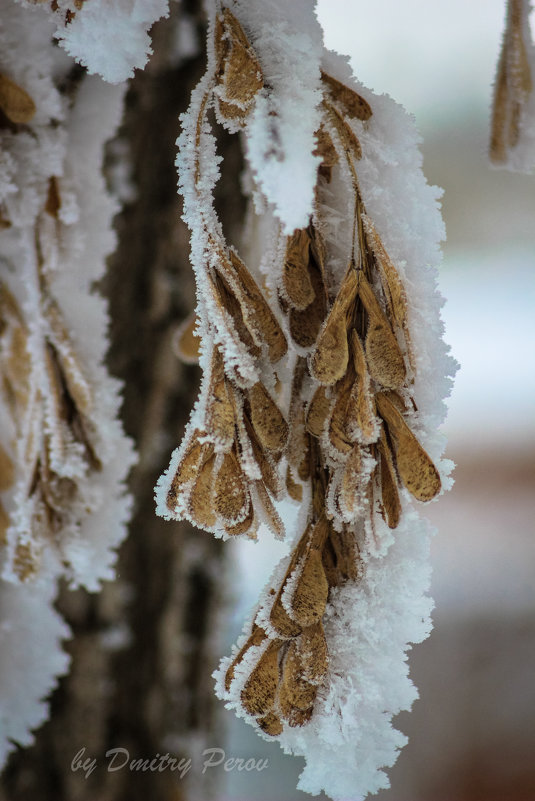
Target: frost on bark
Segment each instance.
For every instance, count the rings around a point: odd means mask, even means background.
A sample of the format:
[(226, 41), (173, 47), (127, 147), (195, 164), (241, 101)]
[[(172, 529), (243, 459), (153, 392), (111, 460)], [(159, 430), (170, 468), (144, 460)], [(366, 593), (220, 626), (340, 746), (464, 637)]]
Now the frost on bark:
[[(77, 421), (72, 406), (66, 412), (60, 403), (86, 400), (81, 376), (91, 358), (83, 338), (95, 339), (94, 326), (108, 327), (107, 317), (99, 317), (96, 299), (92, 318), (84, 319), (86, 298), (68, 285), (72, 265), (99, 258), (113, 249), (113, 236), (87, 224), (104, 209), (110, 222), (119, 205), (92, 191), (91, 168), (99, 176), (104, 151), (97, 152), (77, 185), (77, 167), (88, 165), (88, 149), (68, 154), (76, 144), (72, 119), (78, 108), (80, 147), (98, 146), (113, 133), (122, 111), (123, 87), (108, 87), (99, 77), (88, 76), (51, 43), (54, 27), (39, 9), (1, 0), (2, 72), (10, 67), (8, 88), (20, 106), (26, 95), (16, 91), (22, 87), (36, 97), (38, 121), (2, 118), (0, 157), (4, 169), (17, 169), (17, 156), (25, 144), (40, 150), (43, 174), (29, 187), (24, 212), (19, 215), (24, 162), (2, 198), (3, 290), (3, 382), (13, 394), (26, 376), (11, 372), (5, 349), (29, 338), (44, 343), (48, 381), (60, 379), (54, 408), (43, 391), (32, 396), (58, 415), (57, 433), (48, 423), (42, 453), (53, 455), (56, 442), (71, 450), (74, 475), (55, 480), (51, 468), (62, 469), (69, 460), (58, 456), (52, 467), (41, 458), (31, 490), (44, 485), (38, 499), (52, 530), (19, 524), (7, 541), (14, 544), (2, 563), (28, 573), (2, 585), (1, 732), (21, 743), (32, 742), (29, 734), (46, 716), (45, 698), (58, 674), (67, 672), (67, 652), (71, 669), (50, 699), (50, 720), (35, 733), (35, 744), (8, 757), (0, 788), (0, 799), (165, 799), (182, 797), (188, 787), (170, 771), (144, 774), (125, 769), (109, 775), (105, 770), (105, 751), (120, 746), (134, 758), (149, 758), (164, 752), (190, 756), (215, 731), (211, 674), (215, 662), (216, 610), (221, 604), (221, 548), (210, 537), (198, 538), (187, 524), (166, 524), (154, 516), (153, 487), (170, 442), (181, 435), (198, 379), (196, 367), (182, 368), (174, 355), (175, 328), (193, 304), (189, 246), (176, 189), (175, 156), (178, 115), (186, 108), (190, 92), (203, 70), (203, 55), (183, 57), (175, 50), (180, 16), (192, 35), (202, 31), (205, 22), (197, 2), (185, 4), (152, 32), (158, 53), (148, 70), (137, 74), (126, 95), (124, 124), (108, 151), (107, 172), (112, 189), (118, 187), (126, 206), (115, 222), (118, 240), (107, 278), (94, 274), (109, 301), (111, 347), (106, 361), (111, 373), (123, 381), (122, 419), (126, 432), (137, 444), (138, 462), (128, 482), (134, 509), (129, 540), (122, 548), (115, 583), (105, 582), (99, 595), (72, 588), (62, 578), (56, 613), (52, 607), (57, 577), (62, 573), (47, 554), (52, 540), (63, 560), (72, 555), (72, 568), (63, 571), (69, 581), (96, 591), (100, 578), (111, 579), (112, 550), (106, 558), (104, 548), (117, 543), (125, 534), (95, 508), (96, 539), (88, 539), (90, 548), (102, 538), (102, 550), (86, 557), (72, 545), (80, 541), (76, 506), (55, 502), (52, 491), (71, 490), (64, 482), (84, 477), (82, 457), (87, 454), (97, 479), (120, 456), (120, 442), (107, 422), (110, 450), (94, 456), (90, 450), (94, 429), (84, 406)], [(232, 176), (219, 192), (230, 230), (243, 213), (239, 190)], [(71, 769), (71, 760), (82, 747), (102, 765), (87, 778)], [(110, 102), (115, 121), (104, 138), (99, 130), (103, 103), (114, 95)], [(55, 86), (46, 76), (47, 58), (63, 66), (67, 80)], [(240, 153), (235, 140), (220, 143), (239, 173)], [(51, 517), (49, 509), (75, 509), (68, 522)], [(82, 355), (76, 358), (69, 338), (73, 330), (82, 343)], [(45, 322), (35, 325), (35, 313), (25, 334), (31, 301)], [(88, 204), (75, 220), (76, 203), (86, 189)], [(32, 60), (45, 76), (32, 84)], [(51, 578), (41, 585), (33, 579), (48, 568)], [(17, 638), (14, 648), (5, 621), (11, 621)], [(28, 285), (41, 292), (42, 298), (25, 296)], [(69, 240), (70, 226), (82, 235), (80, 242)], [(17, 530), (42, 539), (17, 540)], [(62, 113), (64, 122), (50, 126), (47, 120)], [(21, 57), (26, 43), (29, 65), (20, 67)], [(6, 452), (4, 462), (18, 464), (16, 454)], [(43, 98), (57, 105), (43, 114)], [(123, 174), (130, 157), (134, 165), (130, 176)], [(24, 668), (7, 673), (13, 660)], [(16, 507), (4, 493), (7, 512)], [(28, 209), (35, 209), (35, 220), (28, 224)], [(64, 421), (76, 421), (72, 436)], [(19, 257), (28, 252), (26, 268)], [(129, 449), (124, 466), (132, 462)], [(16, 271), (10, 265), (17, 253)]]

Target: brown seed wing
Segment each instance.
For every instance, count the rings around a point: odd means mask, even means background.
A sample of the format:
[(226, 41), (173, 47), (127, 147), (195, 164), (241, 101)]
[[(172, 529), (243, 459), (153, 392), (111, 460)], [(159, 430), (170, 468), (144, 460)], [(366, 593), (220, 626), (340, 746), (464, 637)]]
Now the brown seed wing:
[(248, 396), (251, 413), (251, 421), (262, 447), (273, 452), (282, 452), (287, 444), (289, 431), (287, 423), (279, 409), (261, 382), (258, 382), (248, 390)]
[(214, 478), (213, 474), (216, 460), (216, 454), (213, 454), (201, 467), (191, 491), (189, 501), (189, 512), (192, 518), (199, 527), (210, 529), (215, 525), (217, 517), (214, 508)]
[(365, 121), (369, 119), (372, 115), (370, 104), (356, 92), (328, 74), (322, 71), (321, 76), (324, 83), (333, 98), (342, 104), (347, 114), (360, 120)]
[(194, 333), (197, 325), (197, 320), (196, 313), (192, 312), (184, 322), (178, 327), (175, 340), (176, 344), (176, 351), (180, 359), (187, 364), (195, 364), (199, 361), (201, 338)]
[(266, 715), (274, 706), (279, 676), (279, 664), (278, 666), (280, 642), (276, 641), (270, 644), (251, 673), (241, 693), (241, 701), (244, 708), (248, 713), (257, 716)]
[(396, 464), (399, 476), (406, 487), (416, 499), (424, 502), (432, 499), (440, 492), (441, 482), (437, 469), (408, 426), (400, 413), (384, 393), (378, 393), (376, 397), (378, 411), (386, 423), (394, 445)]
[(225, 453), (215, 481), (215, 510), (227, 525), (233, 526), (242, 521), (247, 517), (250, 507), (250, 498), (246, 479), (234, 451)]
[(5, 75), (0, 74), (0, 108), (8, 118), (12, 122), (16, 124), (25, 124), (30, 122), (34, 116), (36, 111), (35, 103), (29, 94), (21, 87)]
[(397, 479), (391, 453), (384, 430), (382, 427), (379, 443), (382, 505), (383, 505), (384, 517), (390, 529), (394, 529), (398, 526), (401, 514), (401, 505), (397, 485)]
[(321, 620), (325, 611), (328, 594), (328, 584), (322, 562), (320, 549), (311, 548), (305, 558), (291, 601), (292, 619), (304, 628), (310, 626)]
[(287, 298), (293, 309), (304, 310), (314, 301), (315, 295), (309, 272), (310, 250), (310, 238), (307, 229), (298, 229), (295, 233), (288, 237), (283, 272), (283, 283)]

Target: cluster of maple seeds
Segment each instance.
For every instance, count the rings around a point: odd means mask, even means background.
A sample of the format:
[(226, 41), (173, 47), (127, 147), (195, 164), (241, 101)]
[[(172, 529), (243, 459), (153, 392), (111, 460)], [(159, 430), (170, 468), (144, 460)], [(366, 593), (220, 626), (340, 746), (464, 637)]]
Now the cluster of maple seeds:
[[(229, 699), (239, 697), (241, 706), (268, 735), (280, 735), (284, 725), (301, 726), (310, 721), (318, 691), (328, 676), (328, 649), (322, 624), (331, 588), (359, 577), (361, 566), (356, 525), (360, 519), (373, 527), (376, 504), (390, 528), (396, 528), (401, 516), (400, 483), (420, 501), (429, 501), (441, 491), (439, 473), (405, 421), (416, 410), (410, 391), (413, 371), (405, 289), (363, 204), (355, 167), (363, 152), (349, 118), (365, 123), (373, 112), (362, 96), (323, 72), (323, 122), (316, 134), (319, 165), (315, 209), (309, 225), (286, 238), (277, 301), (296, 355), (288, 423), (272, 394), (261, 381), (253, 380), (213, 330), (206, 341), (214, 341), (207, 384), (203, 425), (191, 431), (168, 486), (166, 501), (170, 517), (186, 517), (207, 530), (255, 536), (259, 519), (266, 518), (277, 535), (284, 530), (272, 501), (287, 495), (302, 502), (304, 485), (310, 486), (311, 506), (308, 525), (294, 550), (280, 586), (273, 587), (257, 613), (248, 638), (227, 669), (224, 683)], [(202, 288), (209, 294), (211, 312), (224, 321), (226, 338), (266, 373), (287, 353), (288, 343), (282, 327), (262, 291), (236, 253), (207, 224), (205, 233), (211, 258), (206, 257)], [(265, 86), (260, 64), (238, 20), (224, 8), (215, 24), (215, 66), (211, 88), (203, 100), (197, 126), (197, 146), (210, 102), (215, 103), (219, 120), (233, 131), (243, 127), (258, 92)], [(327, 276), (328, 251), (322, 233), (322, 188), (331, 181), (333, 169), (345, 162), (351, 178), (355, 197), (354, 239), (351, 259), (335, 297), (330, 299), (331, 278)], [(179, 334), (179, 351), (192, 362), (200, 349), (193, 316)], [(284, 488), (278, 466), (287, 463)], [(260, 501), (264, 515), (255, 515), (255, 502)], [(195, 180), (201, 182), (198, 158)]]
[[(35, 366), (29, 346), (30, 334), (29, 326), (16, 299), (6, 283), (0, 283), (0, 373), (3, 394), (14, 424), (15, 438), (11, 448), (16, 454), (17, 468), (5, 448), (0, 448), (0, 492), (7, 491), (18, 478), (24, 482), (24, 500), (31, 508), (28, 530), (19, 535), (12, 550), (13, 570), (20, 580), (26, 580), (39, 570), (39, 550), (45, 542), (52, 542), (70, 519), (73, 504), (79, 493), (76, 476), (71, 475), (73, 456), (78, 462), (78, 478), (102, 467), (93, 445), (91, 414), (93, 410), (93, 391), (82, 367), (61, 312), (49, 285), (41, 245), (41, 227), (46, 217), (58, 226), (61, 203), (58, 179), (50, 176), (42, 211), (35, 224), (35, 242), (40, 300), (39, 314), (42, 318), (43, 336), (37, 361), (44, 367), (44, 382), (36, 384), (32, 375)], [(25, 130), (35, 116), (36, 106), (28, 92), (2, 73), (0, 77), (0, 108), (4, 124), (14, 133)], [(6, 535), (11, 519), (0, 502), (0, 544), (6, 545)], [(12, 224), (4, 208), (0, 213), (0, 229), (10, 229)]]

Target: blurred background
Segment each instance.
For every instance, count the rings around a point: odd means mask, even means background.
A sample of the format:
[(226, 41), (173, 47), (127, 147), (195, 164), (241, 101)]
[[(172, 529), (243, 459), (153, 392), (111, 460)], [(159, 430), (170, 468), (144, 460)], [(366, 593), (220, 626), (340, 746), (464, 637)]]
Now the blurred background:
[[(535, 178), (492, 169), (486, 160), (492, 88), (504, 19), (504, 0), (451, 0), (440, 2), (376, 0), (366, 4), (360, 0), (318, 0), (318, 13), (328, 47), (350, 56), (355, 75), (377, 93), (387, 92), (413, 114), (423, 138), (424, 170), (429, 182), (444, 187), (443, 211), (448, 235), (440, 277), (441, 290), (447, 300), (443, 313), (447, 341), (460, 365), (444, 428), (449, 440), (448, 456), (457, 463), (454, 489), (425, 511), (438, 530), (433, 545), (434, 632), (426, 643), (416, 647), (410, 659), (411, 674), (421, 694), (411, 713), (401, 715), (396, 725), (411, 738), (390, 775), (392, 787), (376, 797), (382, 801), (531, 801), (535, 800), (535, 369)], [(310, 797), (293, 789), (301, 768), (300, 760), (284, 756), (277, 745), (265, 743), (227, 710), (228, 755), (269, 757), (269, 768), (259, 777), (231, 772), (219, 798), (288, 801)], [(236, 545), (233, 562), (241, 568), (241, 585), (236, 586), (235, 620), (227, 642), (233, 642), (277, 556), (277, 543)]]

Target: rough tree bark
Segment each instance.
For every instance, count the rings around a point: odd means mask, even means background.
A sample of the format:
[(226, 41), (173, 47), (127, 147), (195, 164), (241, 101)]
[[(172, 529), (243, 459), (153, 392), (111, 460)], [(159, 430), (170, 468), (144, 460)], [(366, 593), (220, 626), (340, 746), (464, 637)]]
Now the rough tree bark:
[[(175, 149), (179, 115), (187, 106), (190, 92), (203, 71), (204, 21), (198, 0), (172, 6), (171, 17), (153, 28), (154, 57), (145, 71), (137, 74), (128, 91), (122, 137), (132, 157), (136, 199), (127, 205), (117, 219), (119, 246), (111, 261), (105, 291), (110, 300), (112, 346), (109, 356), (110, 371), (125, 382), (123, 414), (125, 428), (138, 444), (139, 462), (130, 479), (136, 505), (128, 539), (121, 549), (117, 580), (97, 595), (62, 588), (58, 603), (75, 636), (65, 645), (72, 658), (71, 669), (51, 698), (51, 718), (37, 733), (34, 747), (14, 753), (0, 783), (0, 800), (81, 801), (92, 799), (172, 801), (210, 796), (201, 774), (193, 767), (185, 780), (169, 768), (158, 772), (123, 769), (110, 772), (106, 751), (117, 748), (127, 749), (131, 759), (152, 759), (167, 752), (174, 758), (199, 757), (206, 742), (217, 740), (211, 674), (216, 664), (217, 613), (222, 601), (223, 552), (220, 541), (192, 530), (188, 525), (165, 522), (154, 515), (153, 486), (178, 442), (196, 394), (199, 377), (198, 368), (181, 366), (173, 352), (173, 335), (177, 325), (194, 306), (194, 286), (188, 259), (188, 233), (180, 218), (181, 206), (176, 190)], [(235, 137), (221, 140), (220, 147), (236, 170), (221, 183), (220, 200), (226, 228), (236, 228), (244, 213), (237, 182), (241, 157)], [(178, 63), (174, 50), (178, 26), (185, 15), (199, 39), (200, 55)], [(84, 748), (82, 760), (96, 759), (94, 771), (73, 770), (72, 759)]]

